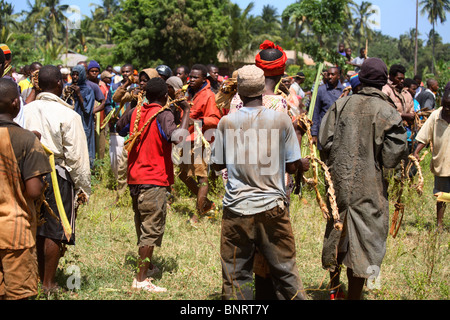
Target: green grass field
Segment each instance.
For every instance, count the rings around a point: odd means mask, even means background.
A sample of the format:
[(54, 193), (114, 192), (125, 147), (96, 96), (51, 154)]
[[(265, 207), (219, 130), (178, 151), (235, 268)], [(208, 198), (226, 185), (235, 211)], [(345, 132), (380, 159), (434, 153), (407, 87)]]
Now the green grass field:
[[(195, 229), (187, 222), (195, 207), (195, 198), (191, 196), (181, 181), (177, 178), (173, 192), (175, 199), (169, 207), (162, 247), (156, 249), (152, 260), (162, 271), (152, 282), (169, 290), (165, 293), (155, 294), (131, 290), (131, 285), (136, 269), (137, 249), (131, 201), (128, 195), (120, 205), (115, 205), (116, 194), (113, 190), (114, 182), (109, 171), (108, 158), (98, 164), (97, 174), (93, 177), (93, 193), (88, 204), (81, 207), (77, 215), (76, 246), (70, 246), (60, 262), (57, 278), (59, 285), (67, 291), (45, 297), (41, 292), (36, 299), (69, 300), (220, 300), (221, 286), (220, 241), (220, 214), (216, 217), (203, 217)], [(405, 215), (401, 228), (396, 238), (388, 237), (387, 252), (381, 268), (380, 282), (375, 289), (364, 288), (363, 299), (370, 300), (449, 300), (449, 228), (450, 222), (448, 209), (444, 221), (444, 230), (438, 233), (436, 228), (435, 199), (432, 194), (433, 180), (429, 167), (431, 155), (427, 155), (422, 164), (425, 182), (424, 192), (421, 197), (411, 187), (404, 190)], [(329, 275), (321, 266), (321, 252), (325, 221), (315, 199), (314, 190), (304, 187), (302, 199), (294, 195), (291, 199), (291, 215), (297, 246), (297, 264), (308, 298), (312, 300), (327, 300)], [(218, 178), (210, 189), (210, 197), (220, 208), (223, 191), (222, 179)], [(79, 275), (78, 289), (73, 289), (75, 275)], [(341, 279), (345, 292), (346, 286), (345, 268)], [(391, 196), (391, 214), (395, 199)], [(79, 273), (70, 273), (73, 265)]]

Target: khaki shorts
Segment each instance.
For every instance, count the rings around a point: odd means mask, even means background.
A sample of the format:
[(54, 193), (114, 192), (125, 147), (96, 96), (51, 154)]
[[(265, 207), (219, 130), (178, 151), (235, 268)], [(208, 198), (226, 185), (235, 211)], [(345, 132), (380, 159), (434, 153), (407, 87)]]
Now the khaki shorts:
[(179, 164), (180, 171), (184, 173), (189, 177), (208, 177), (208, 165), (203, 158), (203, 153), (200, 151), (195, 153), (193, 148), (191, 148), (190, 151), (190, 163), (187, 164), (183, 162)]
[(139, 247), (146, 246), (161, 246), (163, 236), (165, 228), (167, 200), (167, 188), (165, 187), (154, 186), (146, 189), (141, 189), (138, 195), (132, 197), (133, 201), (133, 209), (135, 214), (134, 218), (137, 235), (137, 244)]
[(37, 295), (38, 279), (38, 268), (36, 252), (36, 248), (34, 248), (19, 250), (0, 249), (0, 299), (13, 300), (24, 299), (32, 296)]

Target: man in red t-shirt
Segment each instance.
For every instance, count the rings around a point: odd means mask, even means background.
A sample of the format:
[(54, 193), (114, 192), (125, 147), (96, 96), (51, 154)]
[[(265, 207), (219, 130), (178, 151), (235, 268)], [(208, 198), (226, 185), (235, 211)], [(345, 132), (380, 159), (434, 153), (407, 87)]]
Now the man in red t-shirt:
[[(191, 144), (190, 155), (183, 155), (182, 162), (179, 166), (180, 172), (179, 178), (183, 181), (193, 194), (197, 195), (197, 212), (201, 215), (215, 208), (214, 203), (207, 198), (209, 188), (208, 179), (208, 165), (203, 157), (202, 145), (198, 146), (194, 139), (198, 136), (194, 129), (194, 122), (197, 122), (201, 129), (203, 135), (208, 129), (216, 129), (221, 117), (220, 112), (216, 105), (215, 99), (215, 95), (211, 89), (211, 85), (207, 79), (208, 70), (203, 64), (196, 64), (192, 66), (189, 77), (190, 77), (189, 87), (187, 93), (188, 100), (193, 104), (190, 115), (190, 123), (188, 140)], [(190, 221), (194, 223), (198, 220), (197, 216), (194, 214)], [(211, 137), (205, 136), (205, 139), (211, 141)]]
[(168, 97), (168, 89), (164, 80), (160, 78), (152, 78), (146, 84), (146, 97), (148, 101), (134, 110), (132, 115), (130, 129), (130, 137), (133, 138), (134, 133), (141, 132), (128, 154), (128, 182), (133, 203), (135, 225), (138, 238), (139, 256), (138, 272), (133, 282), (133, 288), (146, 290), (152, 292), (163, 292), (167, 290), (152, 284), (148, 276), (148, 271), (154, 272), (156, 266), (149, 270), (154, 246), (161, 246), (165, 225), (168, 188), (174, 183), (174, 174), (171, 153), (173, 143), (177, 144), (184, 139), (176, 139), (178, 130), (188, 130), (190, 105), (185, 101), (179, 103), (183, 111), (180, 128), (175, 123), (174, 116), (170, 108), (165, 108)]

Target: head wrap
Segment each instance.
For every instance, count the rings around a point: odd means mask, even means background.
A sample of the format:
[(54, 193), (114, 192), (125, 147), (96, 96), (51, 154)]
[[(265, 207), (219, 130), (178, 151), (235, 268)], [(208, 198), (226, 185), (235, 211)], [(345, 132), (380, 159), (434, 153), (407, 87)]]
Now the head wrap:
[(360, 75), (356, 74), (352, 76), (349, 81), (351, 85), (352, 89), (355, 89), (358, 85), (362, 84), (361, 83), (359, 79), (359, 76)]
[(77, 85), (80, 86), (85, 84), (87, 78), (86, 77), (86, 71), (84, 66), (82, 65), (77, 65), (72, 68), (72, 73), (75, 72), (79, 73), (78, 74), (78, 80)]
[(0, 44), (0, 48), (2, 49), (4, 54), (7, 55), (7, 54), (11, 54), (11, 51), (9, 47), (5, 44)]
[(149, 79), (154, 78), (159, 76), (157, 70), (153, 68), (145, 68), (147, 69), (143, 69), (139, 74), (139, 79), (143, 73), (147, 75)]
[(166, 84), (171, 85), (175, 90), (176, 91), (182, 88), (183, 87), (183, 83), (181, 79), (182, 78), (180, 78), (176, 76), (172, 76), (166, 80)]
[(359, 80), (364, 84), (370, 86), (374, 86), (378, 87), (383, 86), (387, 83), (388, 79), (388, 73), (386, 64), (382, 60), (378, 58), (367, 58), (363, 63), (360, 70), (359, 75)]
[(100, 67), (99, 63), (94, 60), (91, 60), (88, 65), (88, 71), (93, 68), (98, 68), (100, 71)]
[(260, 54), (261, 52), (256, 55), (255, 60), (256, 66), (264, 70), (264, 76), (274, 76), (283, 75), (285, 70), (285, 66), (287, 59), (286, 54), (281, 47), (266, 39), (260, 46), (260, 50), (272, 49), (276, 49), (282, 52), (282, 56), (276, 60), (270, 61), (266, 61), (261, 58)]
[(261, 96), (265, 89), (265, 78), (264, 71), (260, 68), (255, 65), (248, 65), (243, 67), (238, 70), (237, 83), (237, 90), (239, 95), (243, 97), (254, 97)]

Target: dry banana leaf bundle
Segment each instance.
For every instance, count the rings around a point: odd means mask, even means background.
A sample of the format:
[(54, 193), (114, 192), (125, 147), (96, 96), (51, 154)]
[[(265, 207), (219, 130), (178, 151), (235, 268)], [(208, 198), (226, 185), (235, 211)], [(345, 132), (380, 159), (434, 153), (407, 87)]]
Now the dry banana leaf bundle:
[[(310, 150), (310, 155), (305, 157), (310, 159), (312, 169), (313, 169), (313, 179), (303, 178), (307, 183), (312, 185), (316, 194), (316, 199), (325, 219), (334, 219), (334, 228), (337, 230), (343, 230), (343, 223), (340, 219), (339, 211), (337, 205), (334, 186), (329, 170), (325, 163), (319, 159), (314, 154), (314, 146), (310, 130), (312, 122), (307, 116), (306, 112), (298, 117), (298, 125), (306, 129), (307, 136)], [(327, 190), (328, 198), (331, 210), (331, 214), (318, 189), (318, 164), (320, 165), (323, 171), (327, 185)]]
[(187, 99), (185, 97), (175, 100), (168, 100), (165, 106), (159, 110), (145, 122), (143, 126), (138, 131), (138, 127), (142, 108), (142, 98), (138, 99), (138, 104), (136, 108), (136, 116), (133, 133), (131, 135), (125, 142), (125, 148), (129, 153), (135, 144), (135, 143), (139, 141), (141, 136), (150, 123), (161, 113), (166, 110), (170, 108), (170, 104), (176, 104), (176, 103)]
[[(404, 162), (402, 159), (401, 166), (401, 177), (399, 182), (400, 186), (397, 192), (397, 199), (394, 205), (395, 210), (394, 211), (391, 222), (390, 233), (394, 239), (397, 235), (403, 220), (405, 209), (405, 205), (402, 201), (402, 198), (405, 185), (405, 182), (408, 181), (410, 186), (417, 191), (420, 197), (423, 193), (424, 180), (420, 163), (425, 157), (429, 153), (426, 151), (419, 160), (412, 155), (408, 155), (409, 162), (405, 170), (404, 166)], [(416, 184), (413, 184), (412, 180), (414, 175), (410, 174), (413, 165), (416, 167), (417, 171), (418, 180)]]
[(437, 201), (440, 202), (450, 202), (450, 193), (440, 192), (439, 192), (435, 194), (436, 198)]
[(215, 97), (217, 107), (223, 116), (223, 111), (224, 109), (228, 109), (230, 108), (230, 104), (233, 98), (237, 92), (237, 79), (235, 78), (230, 78), (226, 80), (221, 84), (220, 88)]

